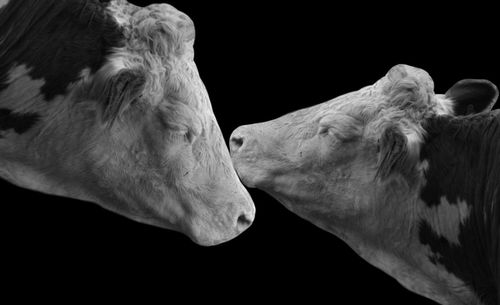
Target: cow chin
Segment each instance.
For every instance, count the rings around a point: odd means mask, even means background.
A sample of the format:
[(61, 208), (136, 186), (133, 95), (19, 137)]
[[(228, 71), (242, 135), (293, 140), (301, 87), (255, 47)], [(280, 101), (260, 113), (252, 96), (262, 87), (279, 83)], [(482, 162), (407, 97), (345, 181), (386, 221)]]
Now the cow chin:
[[(211, 212), (207, 209), (201, 213), (186, 217), (183, 225), (180, 231), (187, 235), (192, 241), (202, 246), (211, 246), (220, 244), (228, 241), (236, 237), (248, 228), (252, 222), (255, 214), (255, 210), (243, 213), (234, 207), (240, 206), (236, 203), (226, 203), (220, 204), (226, 207), (225, 212)], [(247, 201), (247, 198), (241, 198), (241, 201)], [(204, 205), (208, 206), (212, 205)]]
[(186, 234), (192, 241), (201, 246), (212, 246), (224, 243), (231, 240), (239, 235), (242, 231), (237, 230), (236, 228), (222, 229), (204, 222), (202, 221), (198, 222), (194, 221), (196, 223), (188, 225), (190, 226), (181, 232)]
[(138, 222), (186, 234), (193, 241), (202, 246), (210, 246), (220, 244), (236, 237), (251, 226), (255, 216), (255, 207), (248, 192), (235, 176), (233, 179), (220, 181), (209, 188), (197, 189), (162, 187), (153, 188), (149, 181), (138, 186), (130, 185), (118, 192), (107, 189), (101, 189), (94, 187), (92, 193), (97, 196), (86, 196), (79, 199), (95, 202), (107, 209)]
[(231, 240), (239, 235), (247, 229), (251, 224), (255, 214), (255, 209), (247, 214), (230, 213), (226, 214), (218, 212), (212, 212), (212, 215), (208, 210), (201, 213), (193, 213), (189, 215), (182, 213), (176, 215), (172, 213), (168, 215), (153, 215), (151, 212), (146, 215), (140, 213), (139, 215), (114, 209), (110, 209), (109, 205), (104, 205), (103, 207), (138, 222), (162, 228), (179, 232), (189, 237), (192, 241), (201, 246), (214, 246)]
[(299, 164), (286, 160), (276, 158), (261, 149), (245, 150), (234, 151), (234, 148), (231, 153), (232, 161), (237, 174), (244, 185), (250, 188), (257, 188), (273, 194), (278, 194), (287, 193), (292, 190), (295, 191), (298, 185), (301, 181), (306, 181), (305, 177), (300, 176), (290, 171), (300, 165)]
[(286, 168), (268, 160), (262, 164), (258, 162), (249, 162), (245, 158), (241, 158), (237, 156), (233, 156), (233, 162), (237, 173), (244, 185), (250, 188), (257, 188), (266, 192), (287, 206), (290, 206), (290, 200), (302, 201), (300, 194), (302, 193), (300, 190), (302, 186), (298, 185), (297, 181), (301, 181), (298, 177), (292, 176), (287, 173)]
[[(186, 214), (179, 219), (183, 224), (181, 229), (189, 238), (199, 245), (204, 246), (212, 246), (226, 242), (236, 237), (251, 226), (255, 216), (255, 207), (249, 193), (237, 179), (236, 173), (230, 176), (233, 179), (223, 179), (207, 186), (202, 190), (198, 190), (197, 195), (185, 197), (189, 193), (184, 191), (182, 195)], [(211, 180), (218, 180), (216, 177)]]
[(240, 179), (244, 185), (250, 188), (261, 188), (265, 187), (270, 184), (271, 178), (268, 172), (264, 169), (262, 169), (251, 164), (246, 163), (245, 161), (238, 158), (233, 158), (234, 167)]

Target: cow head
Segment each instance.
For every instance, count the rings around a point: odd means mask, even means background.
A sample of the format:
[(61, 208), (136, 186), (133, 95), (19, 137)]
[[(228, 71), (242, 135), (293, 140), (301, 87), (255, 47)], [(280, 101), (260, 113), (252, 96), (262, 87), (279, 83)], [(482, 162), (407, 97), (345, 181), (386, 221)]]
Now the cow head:
[[(206, 91), (193, 60), (194, 26), (189, 17), (166, 4), (138, 7), (121, 0), (101, 3), (91, 0), (73, 2), (78, 18), (88, 17), (90, 21), (74, 19), (59, 22), (79, 29), (83, 23), (86, 35), (69, 36), (64, 28), (48, 23), (71, 41), (63, 42), (67, 48), (87, 48), (86, 55), (102, 47), (106, 56), (101, 64), (93, 64), (78, 71), (78, 77), (58, 94), (50, 94), (47, 88), (58, 86), (66, 79), (54, 81), (48, 76), (34, 77), (37, 67), (19, 60), (10, 68), (4, 90), (0, 94), (0, 106), (12, 108), (11, 119), (14, 113), (29, 113), (37, 118), (23, 131), (12, 127), (2, 133), (3, 148), (10, 138), (11, 151), (3, 150), (5, 177), (16, 184), (48, 193), (93, 201), (108, 209), (140, 222), (180, 231), (202, 245), (211, 245), (227, 241), (245, 230), (253, 221), (255, 210), (252, 200), (236, 175)], [(76, 58), (71, 52), (55, 45), (54, 56), (67, 51), (54, 68), (64, 69), (65, 64), (85, 62), (87, 58)], [(72, 13), (73, 8), (61, 8), (62, 3), (55, 1), (46, 6), (60, 10), (62, 17)], [(89, 39), (90, 31), (99, 31), (95, 46), (78, 39)], [(43, 101), (22, 103), (23, 93)], [(13, 0), (6, 8), (6, 15), (11, 4), (14, 13), (17, 5)], [(47, 75), (55, 72), (44, 69)], [(45, 55), (42, 49), (37, 56)]]
[(321, 227), (338, 234), (356, 234), (377, 234), (387, 226), (381, 226), (378, 222), (394, 219), (380, 214), (398, 213), (398, 209), (391, 209), (389, 200), (400, 202), (410, 195), (410, 190), (419, 183), (426, 163), (419, 162), (419, 145), (423, 140), (425, 119), (439, 115), (459, 115), (490, 109), (497, 97), (496, 87), (485, 80), (465, 80), (458, 83), (442, 96), (433, 93), (433, 81), (425, 71), (407, 65), (399, 65), (391, 68), (387, 75), (372, 85), (336, 98), (328, 102), (294, 112), (271, 121), (240, 127), (233, 132), (230, 142), (232, 158), (239, 176), (247, 186), (263, 189), (277, 199), (292, 211)]
[[(259, 188), (269, 193), (293, 212), (343, 239), (364, 259), (394, 277), (407, 288), (444, 304), (474, 303), (492, 287), (490, 282), (477, 282), (475, 294), (467, 285), (475, 275), (457, 271), (456, 258), (447, 258), (450, 253), (463, 253), (454, 248), (462, 240), (470, 245), (475, 243), (475, 237), (465, 239), (459, 228), (470, 219), (481, 219), (486, 209), (490, 214), (491, 208), (475, 208), (474, 213), (464, 200), (451, 195), (451, 204), (444, 190), (457, 180), (452, 169), (459, 167), (457, 160), (466, 160), (464, 165), (473, 163), (454, 148), (434, 144), (461, 132), (467, 137), (476, 136), (482, 132), (460, 131), (460, 126), (441, 134), (439, 130), (443, 122), (454, 122), (451, 126), (467, 120), (475, 122), (488, 115), (468, 116), (473, 113), (490, 110), (498, 95), (496, 87), (486, 80), (464, 80), (456, 84), (444, 95), (434, 95), (432, 79), (425, 71), (405, 65), (399, 65), (392, 68), (387, 75), (372, 85), (316, 106), (294, 112), (271, 121), (240, 127), (233, 132), (230, 141), (232, 158), (239, 176), (247, 186)], [(436, 163), (436, 154), (438, 150), (441, 158), (452, 159), (445, 167), (450, 176), (443, 186), (439, 184), (445, 172)], [(483, 149), (480, 154), (497, 155), (495, 148), (475, 143), (472, 147)], [(484, 122), (490, 133), (497, 130), (497, 116)], [(493, 193), (498, 180), (492, 179), (486, 188)], [(432, 143), (427, 146), (427, 131), (434, 133)], [(467, 150), (468, 157), (477, 158), (477, 151)], [(471, 224), (468, 232), (473, 232), (479, 225)], [(462, 179), (468, 185), (472, 184), (477, 175), (472, 180)], [(476, 194), (467, 189), (462, 193)], [(448, 145), (456, 145), (451, 138)], [(459, 147), (468, 147), (465, 142)]]

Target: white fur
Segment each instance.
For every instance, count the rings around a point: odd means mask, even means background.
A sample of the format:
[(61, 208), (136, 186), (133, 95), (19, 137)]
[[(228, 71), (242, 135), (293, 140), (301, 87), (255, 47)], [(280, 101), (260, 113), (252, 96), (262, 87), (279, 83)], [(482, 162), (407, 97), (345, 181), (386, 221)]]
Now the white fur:
[(112, 0), (108, 6), (108, 10), (113, 14), (111, 14), (119, 25), (124, 26), (128, 24), (129, 23), (130, 15), (132, 12), (138, 9), (138, 7), (130, 4), (126, 1), (120, 0)]
[(470, 213), (470, 209), (466, 202), (460, 200), (456, 203), (450, 204), (444, 195), (440, 200), (439, 204), (430, 208), (426, 208), (422, 211), (423, 217), (430, 225), (436, 234), (445, 238), (451, 243), (456, 245), (460, 245), (459, 241), (460, 227), (467, 219)]
[[(147, 71), (147, 86), (144, 91), (148, 93), (150, 103), (160, 103), (164, 94), (167, 78), (175, 80), (175, 76), (180, 74), (173, 72), (180, 65), (184, 68), (189, 65), (194, 66), (193, 59), (194, 25), (191, 19), (186, 15), (167, 4), (156, 4), (143, 8), (128, 3), (124, 0), (116, 0), (111, 2), (108, 8), (115, 19), (121, 25), (127, 40), (127, 44), (110, 56), (106, 69), (111, 74), (123, 69), (139, 69)], [(190, 75), (195, 78), (199, 76), (197, 72)], [(175, 82), (170, 83), (175, 86)], [(186, 61), (190, 63), (186, 65)]]
[(444, 94), (436, 94), (435, 97), (437, 105), (436, 106), (436, 114), (439, 115), (452, 115), (454, 114), (453, 107), (453, 102), (451, 99), (447, 99)]
[(405, 134), (407, 138), (408, 154), (412, 157), (418, 157), (420, 153), (420, 148), (422, 144), (424, 141), (424, 135), (425, 133), (423, 128), (419, 125), (415, 124), (416, 125), (412, 125), (413, 129), (405, 132)]
[(0, 92), (0, 106), (9, 109), (16, 113), (30, 112), (43, 113), (48, 106), (39, 102), (40, 96), (40, 89), (46, 82), (42, 79), (32, 79), (29, 75), (29, 69), (27, 69), (25, 65), (14, 66), (9, 73), (8, 84), (7, 88), (6, 88)]

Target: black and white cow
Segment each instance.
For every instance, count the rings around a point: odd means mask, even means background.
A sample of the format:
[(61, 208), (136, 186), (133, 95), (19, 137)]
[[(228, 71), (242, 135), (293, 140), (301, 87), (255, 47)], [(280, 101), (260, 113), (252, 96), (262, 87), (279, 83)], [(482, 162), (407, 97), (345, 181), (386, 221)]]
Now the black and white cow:
[(425, 71), (409, 66), (397, 65), (373, 85), (310, 108), (297, 111), (271, 121), (240, 127), (233, 132), (230, 145), (235, 168), (245, 185), (263, 189), (295, 213), (343, 239), (361, 256), (396, 279), (409, 289), (443, 304), (499, 304), (500, 261), (500, 111), (490, 111), (498, 96), (497, 88), (486, 80), (464, 80), (456, 84), (444, 95), (434, 94), (433, 81)]
[(250, 196), (238, 179), (211, 106), (210, 101), (193, 60), (194, 26), (189, 17), (167, 4), (156, 4), (141, 8), (121, 0), (0, 0), (0, 177), (20, 186), (47, 193), (90, 201), (137, 221), (183, 232), (199, 244), (211, 245), (227, 241), (245, 230), (253, 221), (255, 209)]

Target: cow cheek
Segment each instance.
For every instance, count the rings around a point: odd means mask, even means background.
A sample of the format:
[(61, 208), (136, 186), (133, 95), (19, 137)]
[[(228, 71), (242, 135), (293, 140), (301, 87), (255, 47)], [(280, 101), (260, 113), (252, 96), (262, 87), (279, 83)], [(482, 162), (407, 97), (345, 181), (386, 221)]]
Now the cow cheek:
[(163, 168), (163, 174), (167, 184), (172, 184), (184, 197), (182, 201), (186, 204), (190, 204), (190, 202), (207, 201), (202, 195), (213, 192), (215, 183), (218, 178), (212, 172), (211, 167), (211, 163), (203, 153), (204, 149), (199, 149), (202, 143), (198, 145), (194, 144), (176, 143), (176, 145), (171, 145), (164, 162), (167, 166)]

